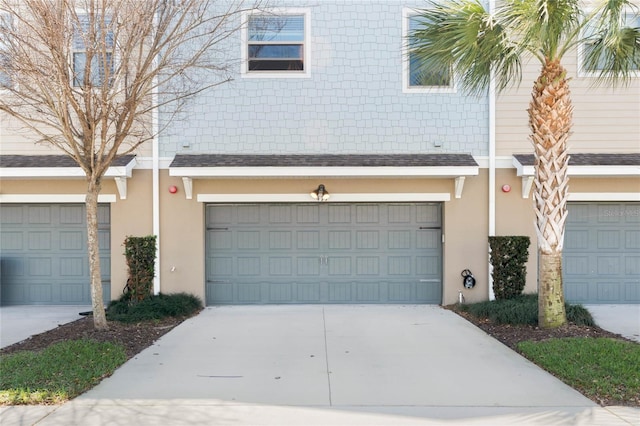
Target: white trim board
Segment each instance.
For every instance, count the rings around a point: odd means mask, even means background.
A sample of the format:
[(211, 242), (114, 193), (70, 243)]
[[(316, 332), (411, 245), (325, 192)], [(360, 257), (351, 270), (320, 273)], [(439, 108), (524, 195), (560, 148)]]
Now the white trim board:
[(636, 193), (630, 192), (622, 192), (618, 193), (569, 193), (568, 201), (635, 201), (640, 201), (640, 192)]
[[(0, 203), (85, 203), (86, 199), (86, 194), (0, 194)], [(116, 194), (98, 194), (98, 203), (115, 203), (117, 199)]]
[[(330, 198), (327, 202), (342, 202), (346, 203), (353, 202), (437, 202), (450, 201), (451, 197), (450, 193), (341, 193), (339, 194), (331, 194)], [(209, 202), (214, 203), (239, 203), (262, 202), (273, 202), (318, 203), (318, 201), (312, 199), (309, 194), (290, 193), (286, 194), (197, 194), (197, 201), (205, 203)]]

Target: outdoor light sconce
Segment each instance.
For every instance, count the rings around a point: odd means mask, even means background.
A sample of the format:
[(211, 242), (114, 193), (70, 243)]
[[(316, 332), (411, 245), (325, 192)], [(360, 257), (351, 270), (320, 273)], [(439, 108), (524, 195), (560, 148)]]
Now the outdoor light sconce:
[(320, 184), (317, 189), (310, 193), (310, 195), (313, 199), (321, 202), (329, 199), (330, 195), (323, 184)]

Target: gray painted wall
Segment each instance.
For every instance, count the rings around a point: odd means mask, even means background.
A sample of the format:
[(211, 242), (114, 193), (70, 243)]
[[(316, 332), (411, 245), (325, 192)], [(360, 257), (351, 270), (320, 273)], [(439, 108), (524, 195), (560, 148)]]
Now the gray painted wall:
[(310, 11), (311, 43), (310, 78), (241, 78), (240, 71), (241, 40), (239, 32), (224, 46), (228, 55), (236, 55), (237, 61), (233, 68), (234, 81), (205, 92), (192, 102), (182, 118), (171, 125), (161, 138), (161, 156), (168, 157), (180, 153), (372, 153), (461, 152), (487, 156), (488, 132), (488, 97), (467, 96), (459, 91), (452, 93), (402, 93), (403, 49), (404, 40), (402, 29), (403, 7), (425, 7), (424, 1), (356, 1), (342, 0), (291, 1), (285, 2), (273, 0), (269, 6), (304, 8)]

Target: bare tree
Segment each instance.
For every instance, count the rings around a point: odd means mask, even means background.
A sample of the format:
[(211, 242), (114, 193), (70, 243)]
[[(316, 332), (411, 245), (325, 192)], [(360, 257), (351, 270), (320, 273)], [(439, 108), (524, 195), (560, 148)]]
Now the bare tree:
[(222, 42), (239, 29), (241, 24), (240, 13), (245, 10), (242, 0), (0, 0), (0, 83), (4, 92), (0, 100), (0, 111), (18, 120), (42, 143), (50, 144), (73, 159), (86, 175), (86, 203), (91, 292), (95, 328), (106, 329), (107, 323), (103, 301), (98, 243), (97, 204), (103, 176), (115, 159), (134, 152), (140, 145), (153, 139), (161, 129), (152, 124), (152, 113), (160, 108), (169, 112), (165, 125), (180, 112), (185, 103), (200, 92), (230, 80), (229, 68), (234, 59), (221, 49)]

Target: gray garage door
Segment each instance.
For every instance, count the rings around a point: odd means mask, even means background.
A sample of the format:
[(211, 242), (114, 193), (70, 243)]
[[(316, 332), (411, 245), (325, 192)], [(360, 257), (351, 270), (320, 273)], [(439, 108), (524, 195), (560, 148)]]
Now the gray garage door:
[[(85, 207), (81, 204), (6, 204), (0, 206), (1, 228), (0, 252), (1, 268), (0, 297), (3, 305), (43, 304), (90, 304), (90, 294)], [(99, 241), (101, 253), (101, 265), (105, 302), (109, 300), (110, 288), (110, 212), (109, 205), (99, 205)]]
[(624, 203), (569, 203), (569, 214), (566, 229), (566, 238), (563, 259), (565, 295), (568, 301), (576, 303), (640, 303), (640, 203), (628, 202)]
[(440, 203), (418, 204), (352, 204), (319, 203), (305, 204), (210, 205), (206, 207), (206, 304), (357, 303), (441, 303), (442, 287), (441, 207)]

